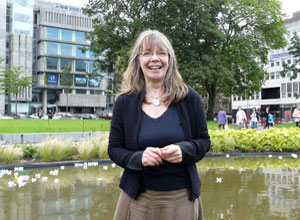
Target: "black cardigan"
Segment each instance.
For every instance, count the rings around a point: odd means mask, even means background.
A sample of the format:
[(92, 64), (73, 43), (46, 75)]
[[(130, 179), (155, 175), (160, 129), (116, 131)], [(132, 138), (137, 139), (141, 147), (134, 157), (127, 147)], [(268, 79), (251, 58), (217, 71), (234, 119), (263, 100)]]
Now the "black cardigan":
[[(124, 172), (121, 178), (120, 184), (120, 188), (124, 190), (129, 196), (136, 199), (139, 194), (146, 191), (143, 175), (142, 156), (143, 152), (138, 148), (138, 136), (140, 128), (142, 105), (145, 95), (144, 91), (139, 94), (124, 94), (118, 97), (114, 105), (109, 138), (108, 153), (112, 161), (124, 168)], [(188, 177), (189, 190), (190, 194), (189, 199), (194, 200), (200, 196), (200, 189), (201, 183), (197, 171), (195, 163), (203, 158), (210, 148), (210, 138), (208, 132), (204, 110), (199, 96), (190, 86), (188, 95), (183, 99), (179, 103), (175, 104), (179, 115), (180, 121), (184, 131), (185, 140), (176, 144), (181, 148), (182, 154), (182, 162), (186, 167)]]

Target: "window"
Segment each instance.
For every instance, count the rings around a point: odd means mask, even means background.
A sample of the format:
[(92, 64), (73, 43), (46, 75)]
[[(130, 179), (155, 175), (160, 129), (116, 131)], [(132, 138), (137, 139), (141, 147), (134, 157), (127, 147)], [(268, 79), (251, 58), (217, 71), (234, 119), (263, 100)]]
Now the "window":
[(80, 86), (84, 87), (87, 86), (87, 79), (85, 75), (75, 75), (75, 80), (74, 82), (75, 86)]
[(274, 67), (274, 61), (271, 61), (271, 67)]
[(276, 72), (276, 79), (280, 79), (280, 72)]
[(45, 52), (48, 54), (53, 54), (58, 55), (58, 44), (56, 43), (50, 42), (46, 42), (47, 51)]
[(292, 83), (287, 83), (287, 95), (288, 99), (290, 97), (292, 97)]
[(291, 64), (291, 60), (289, 58), (287, 61), (288, 64)]
[(280, 61), (276, 61), (276, 66), (280, 66)]
[(271, 72), (270, 74), (270, 78), (273, 79), (275, 79), (275, 72)]
[(60, 70), (63, 70), (65, 67), (70, 66), (71, 68), (71, 72), (73, 70), (72, 66), (73, 60), (69, 59), (60, 59)]
[(77, 42), (81, 42), (85, 43), (86, 42), (85, 37), (85, 32), (76, 31), (75, 33), (76, 39)]
[(93, 67), (94, 63), (95, 62), (89, 61), (88, 64), (88, 71), (89, 73), (93, 73), (94, 69), (94, 65)]
[(66, 56), (72, 56), (73, 52), (72, 54), (72, 45), (68, 44), (61, 44), (61, 55)]
[(282, 83), (281, 86), (281, 96), (282, 98), (286, 98), (286, 83)]
[(234, 102), (235, 100), (236, 102), (237, 98), (234, 94), (233, 99)]
[(95, 57), (92, 51), (89, 50), (89, 58), (94, 59), (95, 59)]
[(288, 71), (290, 72), (287, 72), (287, 76), (288, 78), (291, 77), (292, 73), (293, 72)]
[(76, 94), (86, 94), (86, 90), (76, 90)]
[(62, 32), (62, 40), (67, 41), (72, 41), (73, 38), (72, 37), (73, 32), (70, 30), (62, 29), (61, 32), (62, 30), (61, 34)]
[(58, 68), (58, 60), (57, 58), (47, 57), (46, 58), (46, 69), (48, 69), (57, 70)]
[(14, 21), (19, 22), (30, 23), (30, 15), (18, 13), (14, 13)]
[(262, 95), (261, 99), (275, 99), (280, 98), (280, 88), (278, 87), (274, 88), (270, 88), (262, 89)]
[(86, 47), (78, 46), (76, 46), (76, 57), (86, 58), (86, 52), (82, 52), (82, 49)]
[(296, 97), (298, 96), (298, 82), (293, 82), (293, 96)]
[(259, 98), (259, 94), (261, 93), (257, 92), (256, 93), (256, 98), (258, 101)]
[(46, 28), (47, 32), (47, 38), (52, 39), (59, 39), (59, 29), (55, 28), (48, 27)]
[(293, 64), (296, 64), (297, 63), (297, 59), (293, 59)]
[(75, 71), (80, 72), (86, 72), (86, 61), (78, 60), (76, 60), (75, 63), (76, 63), (75, 67)]

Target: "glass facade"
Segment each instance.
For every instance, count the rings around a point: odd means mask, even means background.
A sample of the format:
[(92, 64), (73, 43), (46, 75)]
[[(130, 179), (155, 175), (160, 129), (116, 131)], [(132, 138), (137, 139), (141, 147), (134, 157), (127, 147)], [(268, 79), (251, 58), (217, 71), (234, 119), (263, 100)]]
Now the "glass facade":
[(57, 70), (58, 68), (58, 58), (48, 57), (46, 57), (46, 68), (52, 70)]
[(57, 28), (47, 27), (46, 30), (47, 30), (46, 32), (47, 34), (46, 33), (47, 38), (52, 39), (59, 39), (59, 29)]
[(51, 54), (58, 55), (58, 43), (51, 42), (47, 42), (46, 45), (46, 49), (47, 47), (46, 52), (47, 54)]
[(78, 60), (76, 60), (75, 63), (75, 71), (78, 72), (86, 72), (86, 61)]
[(73, 31), (64, 29), (61, 30), (61, 36), (62, 34), (61, 40), (68, 41), (72, 41), (73, 39)]
[(60, 44), (61, 48), (61, 55), (64, 56), (71, 56), (73, 55), (72, 50), (72, 45), (70, 44)]

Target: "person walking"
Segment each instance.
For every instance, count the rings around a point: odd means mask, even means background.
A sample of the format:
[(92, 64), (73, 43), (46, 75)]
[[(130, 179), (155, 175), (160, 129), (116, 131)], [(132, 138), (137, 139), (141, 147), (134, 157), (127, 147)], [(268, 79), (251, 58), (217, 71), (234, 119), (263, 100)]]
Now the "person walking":
[(120, 182), (121, 191), (114, 216), (114, 220), (145, 219), (182, 220), (203, 219), (202, 205), (200, 195), (200, 181), (195, 163), (202, 159), (210, 149), (210, 142), (204, 109), (200, 98), (196, 91), (184, 83), (178, 69), (174, 50), (168, 38), (161, 32), (154, 30), (147, 30), (140, 34), (132, 49), (127, 69), (125, 73), (121, 91), (114, 104), (113, 113), (109, 138), (108, 152), (109, 158), (124, 169)]
[(299, 105), (298, 103), (297, 108), (294, 109), (292, 116), (293, 117), (295, 122), (296, 122), (296, 127), (299, 127), (300, 129), (300, 103)]
[(257, 125), (259, 117), (258, 113), (255, 106), (254, 108), (253, 106), (253, 108), (252, 112), (250, 116), (251, 120), (251, 127), (252, 129), (256, 129), (257, 127)]
[(242, 127), (245, 127), (246, 118), (247, 118), (245, 113), (243, 109), (242, 111), (242, 109), (239, 105), (238, 110), (236, 116), (236, 123), (238, 126), (238, 128), (240, 131)]
[(225, 110), (224, 112), (224, 108), (225, 107), (221, 106), (220, 111), (219, 111), (217, 116), (218, 126), (219, 130), (222, 126), (223, 128), (224, 129), (225, 129), (225, 125), (227, 122), (227, 116)]
[(269, 109), (267, 106), (266, 111), (264, 115), (265, 121), (264, 125), (265, 123), (264, 128), (265, 129), (269, 129), (270, 125), (269, 123), (269, 119), (270, 115)]

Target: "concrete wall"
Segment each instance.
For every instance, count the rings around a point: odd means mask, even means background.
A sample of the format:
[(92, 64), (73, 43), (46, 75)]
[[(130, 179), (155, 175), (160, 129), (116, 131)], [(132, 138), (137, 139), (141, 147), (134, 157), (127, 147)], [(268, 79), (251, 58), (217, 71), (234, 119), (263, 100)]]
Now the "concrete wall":
[(95, 134), (108, 134), (108, 132), (73, 132), (71, 133), (42, 133), (14, 134), (0, 134), (0, 141), (4, 141), (6, 145), (7, 144), (35, 144), (40, 143), (45, 139), (49, 137), (56, 137), (71, 138), (75, 141), (78, 141), (83, 138), (87, 138)]
[[(106, 107), (106, 97), (103, 95), (93, 95), (75, 94), (68, 94), (68, 106), (71, 107), (104, 107), (102, 108)], [(58, 106), (66, 106), (67, 104), (67, 95), (65, 94), (60, 94)]]
[[(22, 67), (23, 73), (21, 76), (27, 76), (31, 77), (32, 75), (32, 36), (20, 34), (11, 34), (10, 37), (10, 68), (17, 67)], [(24, 88), (18, 98), (19, 101), (31, 101), (32, 97), (32, 95), (31, 88)], [(11, 96), (13, 101), (16, 97), (12, 96)]]

